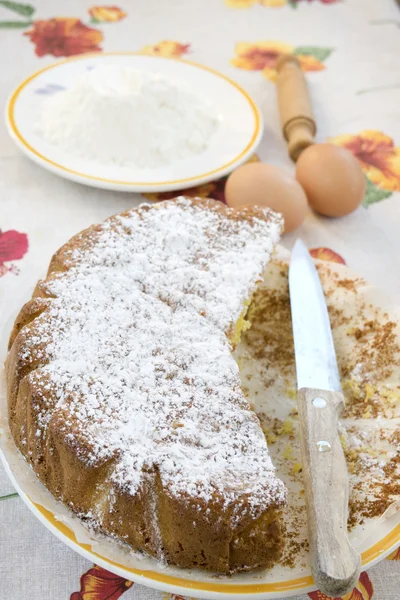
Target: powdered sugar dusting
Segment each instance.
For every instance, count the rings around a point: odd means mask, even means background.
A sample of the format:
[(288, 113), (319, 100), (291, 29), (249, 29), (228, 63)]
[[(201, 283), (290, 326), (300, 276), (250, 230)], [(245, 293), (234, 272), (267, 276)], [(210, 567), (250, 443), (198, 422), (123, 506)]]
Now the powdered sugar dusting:
[(285, 494), (284, 485), (276, 477), (259, 423), (245, 399), (227, 335), (242, 312), (245, 300), (249, 297), (266, 265), (279, 235), (282, 220), (266, 209), (260, 216), (237, 219), (226, 208), (221, 211), (214, 202), (197, 203), (184, 198), (151, 207), (145, 205), (106, 222), (86, 236), (85, 243), (70, 252), (71, 266), (67, 271), (53, 274), (42, 287), (53, 296), (49, 309), (35, 320), (34, 334), (26, 340), (26, 353), (33, 351), (38, 341), (44, 348), (42, 366), (29, 374), (36, 387), (53, 390), (58, 402), (40, 414), (41, 433), (45, 439), (52, 427), (59, 426), (61, 414), (69, 442), (79, 449), (81, 459), (91, 465), (111, 461), (110, 483), (135, 495), (143, 483), (145, 473), (158, 470), (163, 488), (171, 495), (191, 497), (206, 501), (221, 497), (225, 505), (232, 505), (232, 518), (247, 511), (257, 515), (271, 503), (283, 503)]

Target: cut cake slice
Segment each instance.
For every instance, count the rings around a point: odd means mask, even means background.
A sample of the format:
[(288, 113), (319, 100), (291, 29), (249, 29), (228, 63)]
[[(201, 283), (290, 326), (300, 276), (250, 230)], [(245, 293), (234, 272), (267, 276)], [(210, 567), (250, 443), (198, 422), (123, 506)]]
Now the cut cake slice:
[(231, 351), (246, 324), (245, 311), (283, 228), (281, 218), (270, 210), (257, 208), (233, 210), (216, 201), (181, 197), (174, 201), (140, 207), (114, 217), (75, 236), (53, 256), (46, 279), (38, 283), (32, 300), (25, 305), (16, 321), (10, 342), (7, 370), (10, 428), (18, 447), (49, 491), (97, 530), (107, 533), (157, 558), (182, 567), (197, 567), (226, 573), (272, 566), (280, 556), (282, 544), (278, 514), (285, 501), (285, 487), (275, 474), (261, 427), (242, 391), (238, 368)]

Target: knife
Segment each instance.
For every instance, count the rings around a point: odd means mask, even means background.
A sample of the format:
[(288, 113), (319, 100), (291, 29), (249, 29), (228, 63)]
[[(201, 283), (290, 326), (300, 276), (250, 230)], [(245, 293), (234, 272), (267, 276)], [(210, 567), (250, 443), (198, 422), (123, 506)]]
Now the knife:
[(354, 588), (360, 574), (361, 558), (348, 539), (347, 528), (349, 485), (346, 463), (338, 432), (338, 418), (344, 406), (344, 401), (326, 301), (316, 268), (304, 243), (298, 239), (293, 248), (289, 270), (289, 282), (298, 392), (297, 397), (300, 431), (300, 438), (310, 550), (311, 569), (314, 580), (319, 589), (328, 596), (341, 597)]

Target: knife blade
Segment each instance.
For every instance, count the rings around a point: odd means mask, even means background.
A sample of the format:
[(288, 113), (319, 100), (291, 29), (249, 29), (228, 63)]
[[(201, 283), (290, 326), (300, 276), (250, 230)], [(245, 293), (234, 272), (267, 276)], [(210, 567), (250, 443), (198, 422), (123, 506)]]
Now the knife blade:
[(307, 248), (301, 240), (297, 240), (292, 251), (289, 273), (289, 282), (293, 333), (294, 337), (297, 381), (298, 389), (305, 388), (316, 388), (334, 391), (341, 391), (340, 378), (328, 312), (324, 295), (318, 273)]
[(308, 250), (301, 240), (297, 240), (293, 249), (289, 269), (289, 284), (298, 391), (297, 400), (299, 419), (300, 439), (310, 550), (311, 570), (316, 584), (320, 590), (328, 596), (341, 597), (353, 589), (358, 579), (361, 565), (360, 555), (351, 545), (347, 535), (347, 527), (349, 484), (346, 463), (338, 431), (338, 420), (344, 404), (334, 344), (326, 302), (319, 276)]

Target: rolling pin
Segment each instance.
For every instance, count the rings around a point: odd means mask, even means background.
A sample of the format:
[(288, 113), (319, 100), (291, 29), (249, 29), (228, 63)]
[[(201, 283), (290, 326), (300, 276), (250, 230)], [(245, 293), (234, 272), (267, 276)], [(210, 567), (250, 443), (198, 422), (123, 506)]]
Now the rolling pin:
[(357, 209), (363, 199), (366, 188), (366, 180), (359, 163), (352, 153), (347, 149), (331, 143), (315, 143), (316, 124), (306, 80), (297, 57), (293, 55), (282, 55), (277, 62), (277, 94), (283, 134), (287, 142), (289, 155), (296, 164), (296, 178), (305, 191), (309, 205), (317, 212), (328, 217), (338, 217), (346, 215)]
[(316, 133), (316, 124), (308, 89), (306, 81), (297, 58), (293, 55), (282, 55), (277, 62), (277, 86), (278, 102), (283, 134), (288, 144), (288, 152), (293, 161), (297, 160), (303, 150), (314, 143), (314, 137)]
[(277, 62), (277, 94), (283, 134), (287, 142), (289, 155), (296, 164), (296, 179), (274, 165), (255, 163), (242, 165), (229, 176), (225, 188), (225, 196), (228, 206), (255, 205), (267, 206), (283, 214), (285, 222), (285, 231), (290, 231), (302, 223), (307, 213), (307, 202), (317, 212), (328, 217), (340, 217), (348, 214), (357, 209), (363, 199), (366, 187), (366, 179), (358, 161), (348, 149), (331, 143), (315, 143), (316, 123), (306, 81), (297, 57), (293, 55), (282, 55)]

